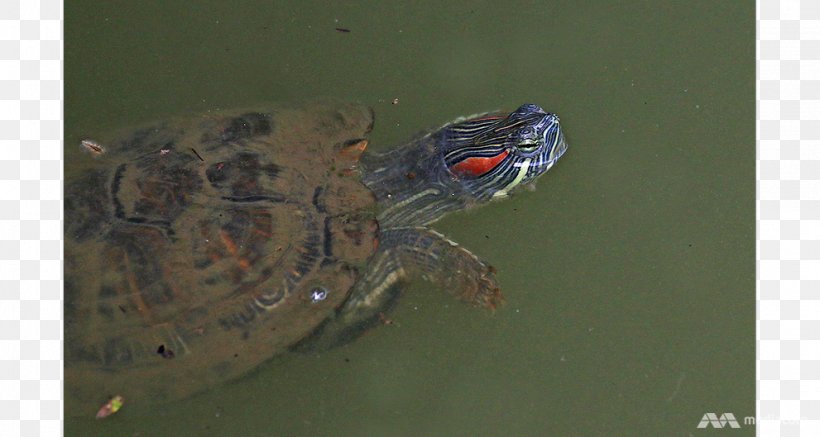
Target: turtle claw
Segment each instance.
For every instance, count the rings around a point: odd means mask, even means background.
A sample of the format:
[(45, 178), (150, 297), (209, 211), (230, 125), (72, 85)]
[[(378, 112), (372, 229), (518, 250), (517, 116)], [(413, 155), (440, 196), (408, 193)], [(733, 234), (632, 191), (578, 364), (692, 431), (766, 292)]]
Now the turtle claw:
[[(478, 307), (487, 308), (493, 310), (500, 306), (504, 303), (504, 298), (500, 290), (495, 274), (495, 269), (491, 266), (486, 265), (464, 249), (463, 251), (471, 257), (462, 259), (462, 263), (469, 260), (472, 266), (463, 266), (460, 270), (458, 274), (452, 277), (452, 284), (447, 284), (448, 288), (463, 301)], [(471, 267), (466, 269), (464, 267)]]

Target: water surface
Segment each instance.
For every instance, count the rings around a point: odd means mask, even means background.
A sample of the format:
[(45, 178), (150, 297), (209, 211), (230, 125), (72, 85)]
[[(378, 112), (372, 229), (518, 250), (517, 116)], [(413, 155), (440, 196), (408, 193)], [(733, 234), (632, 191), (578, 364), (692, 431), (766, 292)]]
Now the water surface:
[(496, 266), (507, 304), (493, 314), (467, 307), (424, 283), (411, 288), (390, 316), (396, 323), (375, 330), (352, 344), (320, 355), (291, 355), (274, 359), (252, 374), (184, 402), (155, 408), (127, 407), (108, 420), (68, 419), (66, 435), (245, 435), (689, 435), (706, 412), (755, 415), (754, 324), (754, 4), (749, 2), (677, 1), (422, 2), (400, 5), (389, 2), (195, 2), (74, 0), (66, 4), (65, 81), (66, 177), (84, 170), (76, 148), (81, 138), (182, 113), (326, 96), (372, 104), (377, 120), (371, 147), (382, 150), (457, 116), (533, 102), (559, 114), (570, 145), (567, 155), (538, 183), (538, 189), (472, 212), (452, 215), (434, 226)]

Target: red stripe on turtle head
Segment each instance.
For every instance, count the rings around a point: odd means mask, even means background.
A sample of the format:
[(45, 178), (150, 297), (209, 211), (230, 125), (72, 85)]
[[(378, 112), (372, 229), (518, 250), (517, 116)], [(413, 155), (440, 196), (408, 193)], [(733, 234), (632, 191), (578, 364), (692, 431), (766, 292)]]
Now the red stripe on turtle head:
[(498, 155), (491, 157), (474, 157), (468, 158), (454, 165), (449, 169), (458, 176), (477, 177), (487, 173), (493, 169), (506, 158), (510, 151), (504, 150)]

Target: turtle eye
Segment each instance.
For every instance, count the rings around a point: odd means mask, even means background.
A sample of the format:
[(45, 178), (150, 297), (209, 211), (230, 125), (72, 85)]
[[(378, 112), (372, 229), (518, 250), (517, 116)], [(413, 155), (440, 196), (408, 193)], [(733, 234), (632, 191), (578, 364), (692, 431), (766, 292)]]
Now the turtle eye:
[(531, 126), (527, 126), (520, 129), (518, 133), (518, 136), (523, 139), (527, 139), (534, 138), (535, 134), (535, 130)]
[(516, 146), (519, 150), (523, 152), (528, 153), (535, 151), (539, 146), (538, 142), (534, 140), (530, 139), (525, 139), (518, 142)]

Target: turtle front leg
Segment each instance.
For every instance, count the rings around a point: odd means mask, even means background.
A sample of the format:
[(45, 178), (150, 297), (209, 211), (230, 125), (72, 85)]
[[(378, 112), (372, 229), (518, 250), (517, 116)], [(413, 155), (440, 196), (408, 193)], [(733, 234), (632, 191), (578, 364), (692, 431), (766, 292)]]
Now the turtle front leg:
[(437, 232), (427, 228), (402, 228), (388, 230), (380, 235), (379, 250), (386, 262), (383, 269), (377, 266), (369, 270), (377, 275), (383, 270), (384, 279), (378, 277), (370, 278), (371, 284), (365, 284), (364, 294), (367, 296), (380, 289), (391, 285), (388, 276), (395, 273), (397, 282), (421, 278), (466, 302), (473, 305), (492, 309), (496, 308), (503, 300), (495, 278), (495, 270), (466, 249)]
[(493, 268), (465, 249), (435, 231), (421, 227), (387, 229), (380, 234), (379, 246), (362, 278), (356, 285), (348, 298), (336, 312), (335, 317), (329, 319), (307, 339), (298, 345), (296, 349), (319, 350), (346, 343), (358, 337), (364, 330), (379, 323), (381, 314), (391, 308), (409, 281), (423, 279), (466, 302), (475, 306), (493, 309), (504, 301), (497, 284)]

